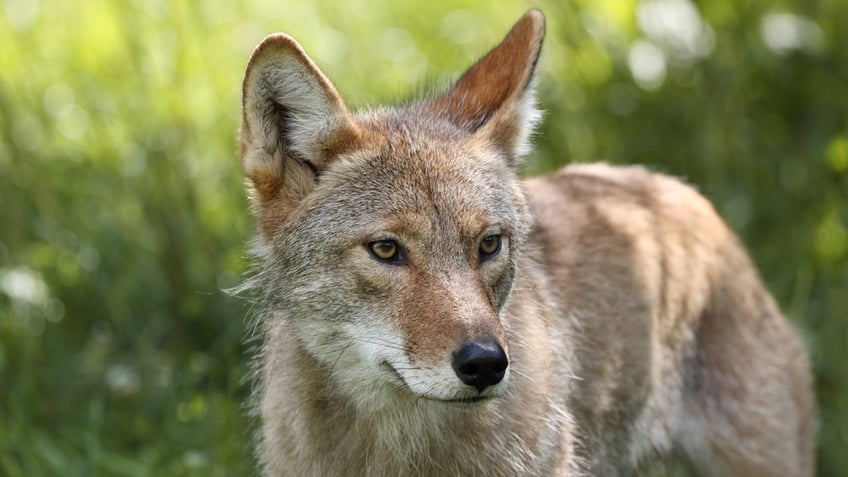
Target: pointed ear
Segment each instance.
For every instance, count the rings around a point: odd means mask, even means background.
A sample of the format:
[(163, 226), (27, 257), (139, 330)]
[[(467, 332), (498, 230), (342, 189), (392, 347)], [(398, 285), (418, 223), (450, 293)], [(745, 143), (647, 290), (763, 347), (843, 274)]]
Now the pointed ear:
[(534, 72), (544, 38), (545, 18), (541, 11), (533, 9), (524, 14), (513, 27), (502, 42), (466, 71), (446, 94), (432, 102), (436, 111), (461, 128), (473, 133), (486, 135), (503, 149), (513, 161), (530, 151), (529, 137), (542, 115), (535, 107), (533, 82)]
[(359, 136), (355, 123), (333, 85), (315, 65), (296, 41), (287, 35), (280, 33), (267, 36), (255, 49), (248, 63), (243, 84), (243, 119), (240, 135), (241, 157), (244, 172), (250, 183), (253, 203), (260, 220), (260, 229), (273, 228), (310, 192), (331, 158), (356, 144)]

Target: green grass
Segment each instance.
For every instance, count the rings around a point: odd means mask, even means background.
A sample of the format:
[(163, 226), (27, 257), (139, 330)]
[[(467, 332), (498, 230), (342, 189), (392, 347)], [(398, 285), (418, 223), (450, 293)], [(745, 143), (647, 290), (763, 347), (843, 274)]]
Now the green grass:
[[(845, 367), (848, 299), (848, 53), (845, 49), (848, 3), (786, 1), (775, 7), (750, 0), (697, 2), (702, 22), (667, 42), (635, 0), (597, 2), (585, 0), (490, 4), (467, 1), (389, 2), (358, 1), (341, 8), (337, 2), (61, 1), (0, 1), (0, 318), (0, 476), (70, 475), (251, 475), (251, 425), (242, 404), (251, 391), (245, 381), (250, 352), (244, 343), (248, 303), (220, 291), (238, 284), (246, 268), (245, 243), (253, 233), (236, 152), (241, 76), (251, 50), (268, 32), (287, 31), (300, 41), (354, 107), (380, 104), (449, 80), (502, 37), (515, 19), (530, 5), (542, 8), (548, 16), (548, 33), (539, 74), (539, 99), (548, 113), (527, 173), (545, 172), (568, 162), (596, 160), (645, 164), (696, 183), (742, 237), (783, 308), (806, 335), (814, 359), (820, 408), (819, 476), (842, 476), (848, 471), (848, 371)], [(769, 48), (767, 31), (773, 19), (789, 18), (802, 33), (796, 49)], [(635, 52), (665, 52), (665, 78), (633, 75), (628, 62)], [(692, 50), (680, 50), (682, 37), (708, 42)], [(785, 11), (797, 17), (767, 17)]]

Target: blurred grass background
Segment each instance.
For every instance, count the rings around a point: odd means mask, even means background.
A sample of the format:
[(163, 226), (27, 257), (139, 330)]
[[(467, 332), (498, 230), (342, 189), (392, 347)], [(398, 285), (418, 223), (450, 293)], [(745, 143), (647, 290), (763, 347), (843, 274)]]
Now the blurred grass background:
[(784, 310), (806, 335), (814, 360), (820, 411), (818, 476), (848, 476), (848, 106), (848, 6), (844, 0), (560, 0), (513, 2), (349, 0), (209, 2), (187, 0), (1, 0), (0, 21), (0, 476), (252, 475), (250, 423), (241, 404), (250, 390), (244, 382), (249, 352), (244, 344), (246, 303), (219, 291), (238, 283), (246, 267), (245, 242), (252, 234), (236, 152), (241, 76), (251, 49), (269, 32), (286, 31), (298, 39), (353, 106), (362, 107), (407, 97), (427, 84), (447, 82), (498, 41), (527, 7), (541, 7), (548, 16), (548, 33), (539, 74), (539, 99), (548, 113), (527, 173), (540, 173), (569, 162), (599, 160), (643, 164), (694, 182), (742, 237)]

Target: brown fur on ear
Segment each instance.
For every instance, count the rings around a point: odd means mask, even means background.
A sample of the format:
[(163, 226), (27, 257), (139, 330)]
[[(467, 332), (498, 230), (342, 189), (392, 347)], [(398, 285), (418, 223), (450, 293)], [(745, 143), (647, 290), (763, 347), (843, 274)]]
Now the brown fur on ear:
[(253, 204), (259, 219), (260, 231), (267, 237), (314, 186), (318, 176), (331, 158), (342, 152), (355, 148), (361, 136), (343, 101), (331, 83), (312, 61), (297, 42), (287, 34), (277, 33), (268, 36), (256, 47), (248, 63), (243, 84), (243, 118), (240, 136), (242, 165), (245, 175), (250, 181)]
[(518, 21), (502, 42), (466, 71), (446, 94), (433, 102), (434, 109), (461, 128), (473, 133), (481, 130), (511, 155), (518, 156), (528, 153), (528, 137), (541, 115), (535, 108), (532, 84), (534, 70), (540, 54), (545, 32), (545, 18), (541, 11), (534, 9), (525, 13)]

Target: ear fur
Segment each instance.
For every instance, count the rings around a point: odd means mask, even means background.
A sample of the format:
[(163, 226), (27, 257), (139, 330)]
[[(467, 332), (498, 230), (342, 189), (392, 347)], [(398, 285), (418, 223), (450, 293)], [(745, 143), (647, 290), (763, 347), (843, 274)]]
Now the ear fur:
[(461, 128), (473, 133), (483, 134), (500, 146), (513, 160), (529, 152), (529, 137), (542, 114), (535, 108), (535, 100), (533, 79), (535, 67), (540, 54), (545, 32), (545, 18), (541, 11), (533, 9), (525, 13), (517, 22), (502, 42), (466, 71), (446, 94), (432, 102), (435, 110)]
[(358, 131), (344, 103), (331, 83), (315, 65), (296, 41), (288, 35), (277, 33), (268, 36), (256, 47), (248, 63), (243, 84), (243, 118), (240, 136), (242, 165), (245, 175), (252, 183), (254, 205), (261, 216), (265, 209), (274, 209), (273, 214), (282, 218), (310, 191), (330, 158), (358, 141)]

